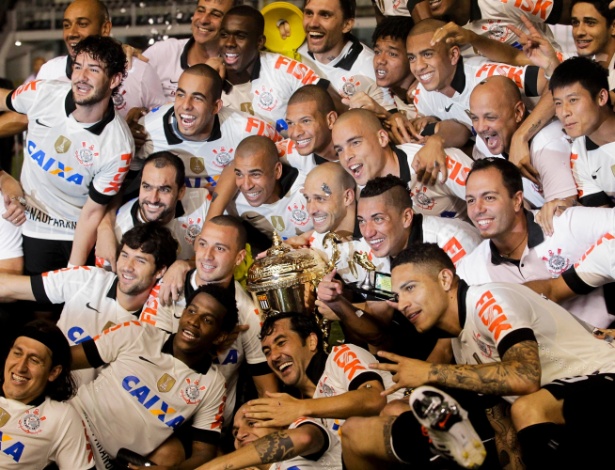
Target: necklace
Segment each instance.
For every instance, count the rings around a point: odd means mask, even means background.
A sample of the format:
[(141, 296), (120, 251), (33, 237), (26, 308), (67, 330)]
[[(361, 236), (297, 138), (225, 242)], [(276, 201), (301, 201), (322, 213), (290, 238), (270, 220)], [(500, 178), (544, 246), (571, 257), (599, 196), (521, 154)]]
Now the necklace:
[(528, 235), (527, 231), (524, 236), (520, 242), (516, 245), (514, 249), (507, 253), (500, 253), (501, 255), (502, 256), (506, 258), (510, 258), (523, 243), (524, 243), (528, 236)]

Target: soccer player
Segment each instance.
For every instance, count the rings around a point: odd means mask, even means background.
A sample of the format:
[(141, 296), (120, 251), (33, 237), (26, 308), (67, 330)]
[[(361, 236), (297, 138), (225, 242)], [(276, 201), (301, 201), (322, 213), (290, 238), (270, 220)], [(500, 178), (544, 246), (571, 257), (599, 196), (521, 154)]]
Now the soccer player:
[(227, 397), (225, 413), (226, 422), (230, 423), (233, 413), (237, 395), (236, 390), (241, 366), (247, 363), (247, 372), (252, 378), (259, 396), (263, 396), (266, 391), (277, 391), (277, 384), (261, 350), (258, 335), (260, 328), (260, 313), (253, 300), (233, 276), (235, 268), (242, 263), (245, 257), (247, 236), (244, 227), (238, 219), (227, 215), (212, 218), (204, 224), (201, 232), (195, 240), (195, 268), (185, 272), (181, 283), (176, 283), (170, 292), (171, 296), (166, 298), (160, 298), (158, 286), (153, 292), (139, 319), (168, 332), (177, 332), (179, 328), (178, 321), (189, 297), (201, 286), (214, 284), (227, 291), (235, 297), (239, 314), (239, 324), (249, 326), (231, 344), (219, 351), (214, 360), (227, 381)]
[[(612, 231), (615, 221), (615, 209), (575, 207), (568, 209), (560, 216), (554, 219), (554, 234), (547, 237), (535, 220), (535, 211), (524, 210), (522, 180), (519, 170), (511, 163), (504, 159), (490, 157), (475, 162), (466, 182), (466, 198), (469, 216), (483, 238), (483, 242), (463, 259), (457, 267), (458, 275), (471, 285), (493, 282), (508, 282), (520, 284), (533, 280), (556, 277), (581, 258), (584, 253), (606, 233)], [(565, 304), (566, 309), (591, 325), (602, 328), (608, 327), (615, 318), (608, 311), (602, 287), (588, 295), (571, 300)]]
[(419, 144), (404, 144), (397, 146), (390, 146), (388, 135), (373, 112), (361, 109), (352, 109), (341, 115), (333, 126), (333, 142), (341, 164), (353, 177), (359, 187), (364, 186), (370, 179), (391, 174), (400, 178), (407, 183), (413, 199), (414, 210), (419, 213), (444, 217), (466, 218), (465, 199), (465, 179), (473, 162), (467, 155), (457, 148), (446, 148), (446, 165), (449, 169), (450, 177), (443, 183), (439, 182), (433, 185), (425, 185), (419, 182), (413, 168), (414, 159), (421, 149)]
[(307, 212), (305, 198), (301, 191), (305, 178), (297, 169), (280, 162), (276, 146), (271, 140), (261, 136), (252, 136), (244, 139), (237, 148), (234, 165), (235, 179), (236, 186), (239, 192), (229, 211), (234, 212), (259, 231), (271, 239), (274, 229), (284, 239), (312, 230), (312, 222)]
[(23, 227), (24, 241), (25, 269), (28, 274), (35, 274), (72, 265), (85, 265), (96, 236), (96, 229), (103, 217), (106, 206), (120, 189), (129, 167), (134, 147), (128, 126), (114, 110), (110, 97), (117, 92), (125, 73), (125, 55), (120, 45), (109, 37), (88, 36), (76, 45), (71, 84), (52, 81), (36, 81), (26, 84), (14, 91), (0, 90), (0, 109), (10, 109), (29, 115), (28, 136), (21, 179), (27, 202), (27, 218)]
[(149, 63), (155, 70), (161, 81), (167, 101), (173, 101), (176, 93), (179, 78), (184, 71), (191, 66), (201, 63), (207, 63), (218, 57), (219, 53), (218, 36), (223, 17), (234, 4), (235, 0), (197, 0), (195, 11), (192, 16), (191, 29), (192, 37), (184, 39), (169, 38), (163, 41), (158, 41), (146, 49), (142, 54), (148, 59)]
[[(237, 311), (234, 296), (215, 286), (203, 286), (191, 296), (181, 316), (177, 333), (171, 335), (144, 322), (127, 321), (71, 348), (73, 367), (77, 369), (104, 366), (95, 381), (81, 386), (71, 403), (83, 419), (97, 467), (107, 468), (120, 448), (126, 448), (162, 465), (177, 465), (178, 470), (191, 469), (213, 458), (217, 452), (225, 400), (225, 379), (212, 362), (211, 349), (224, 340), (237, 324)], [(151, 454), (177, 429), (190, 422), (192, 453), (188, 460), (179, 454), (165, 460)]]
[[(438, 246), (427, 244), (401, 253), (392, 267), (393, 288), (399, 295), (399, 308), (421, 333), (437, 328), (455, 338), (459, 347), (455, 352), (456, 364), (435, 364), (385, 353), (379, 354), (392, 360), (394, 364), (375, 364), (373, 368), (397, 373), (398, 381), (388, 392), (404, 387), (416, 388), (426, 384), (503, 397), (512, 404), (512, 417), (527, 468), (546, 468), (552, 465), (609, 465), (609, 457), (597, 450), (607, 444), (610, 436), (591, 433), (610, 412), (598, 416), (584, 412), (588, 396), (605, 401), (614, 391), (615, 353), (609, 343), (597, 340), (568, 312), (553, 302), (549, 302), (526, 287), (507, 283), (490, 283), (468, 287), (457, 275), (450, 259)], [(400, 460), (420, 466), (414, 460), (419, 455), (408, 436), (418, 432), (417, 424), (400, 417), (399, 425), (391, 418), (359, 419), (343, 430), (344, 458), (355, 449), (354, 454), (392, 461)], [(459, 420), (461, 411), (450, 408), (433, 387), (426, 387), (411, 397), (410, 402), (417, 416), (435, 442), (446, 442), (455, 455), (463, 456), (460, 450), (467, 450), (470, 458), (464, 464), (471, 468), (474, 440), (461, 441), (453, 434), (452, 425)]]
[(33, 469), (43, 469), (54, 462), (60, 470), (94, 470), (91, 450), (86, 438), (80, 416), (66, 401), (75, 394), (76, 388), (70, 377), (71, 355), (67, 340), (56, 326), (41, 320), (27, 324), (16, 331), (3, 365), (0, 400), (0, 426), (2, 430), (2, 468), (9, 470), (26, 468)]

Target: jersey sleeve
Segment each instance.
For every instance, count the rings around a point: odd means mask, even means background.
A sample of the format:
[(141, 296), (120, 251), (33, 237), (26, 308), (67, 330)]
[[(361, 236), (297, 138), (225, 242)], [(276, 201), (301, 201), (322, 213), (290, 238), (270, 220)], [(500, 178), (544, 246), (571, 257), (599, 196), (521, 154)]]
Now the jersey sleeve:
[(540, 174), (540, 181), (542, 188), (545, 201), (573, 196), (577, 194), (577, 190), (570, 166), (570, 145), (562, 138), (551, 140), (548, 143), (538, 150), (531, 152), (531, 158), (532, 164)]
[[(134, 141), (126, 123), (122, 118), (116, 115), (116, 121), (109, 124), (105, 130), (107, 134), (107, 138), (113, 141), (100, 151), (105, 151), (104, 162), (96, 173), (92, 181), (89, 192), (90, 198), (99, 203), (104, 204), (109, 202), (111, 198), (119, 192), (122, 184), (130, 168), (130, 164), (134, 153)], [(112, 124), (118, 124), (116, 127)]]
[(482, 243), (482, 239), (475, 227), (468, 223), (457, 219), (451, 219), (459, 224), (452, 224), (449, 230), (440, 230), (438, 233), (438, 244), (448, 255), (456, 267), (466, 255), (473, 252), (476, 247)]
[(437, 108), (433, 104), (431, 99), (430, 93), (424, 89), (419, 85), (412, 90), (412, 95), (415, 106), (419, 115), (424, 116), (437, 116)]
[(38, 100), (40, 91), (45, 88), (45, 81), (41, 80), (33, 80), (33, 81), (26, 83), (14, 90), (7, 96), (6, 103), (7, 107), (11, 110), (22, 114), (26, 114), (34, 107)]
[(140, 336), (146, 333), (147, 326), (137, 321), (133, 320), (112, 326), (93, 338), (93, 342), (89, 345), (95, 347), (100, 358), (105, 365), (118, 358), (117, 357), (123, 352), (131, 348), (136, 343)]
[(448, 171), (448, 177), (445, 183), (446, 187), (457, 197), (465, 201), (466, 189), (466, 182), (467, 176), (472, 166), (472, 161), (462, 150), (455, 148), (446, 148), (446, 163)]
[(85, 470), (93, 468), (94, 462), (93, 454), (87, 437), (84, 425), (78, 413), (71, 405), (65, 404), (66, 412), (62, 425), (58, 427), (58, 435), (55, 436), (55, 442), (50, 454), (50, 459), (55, 462), (60, 470)]
[(168, 333), (173, 333), (173, 317), (175, 310), (173, 305), (167, 306), (160, 305), (159, 298), (160, 284), (157, 284), (151, 291), (142, 311), (138, 321), (149, 324)]
[[(0, 260), (4, 260), (22, 257), (23, 256), (22, 235), (22, 231), (21, 227), (16, 226), (4, 218), (0, 218), (0, 238), (2, 241), (2, 247), (0, 250)], [(6, 210), (3, 202), (0, 199), (0, 217), (4, 214)], [(2, 194), (0, 192), (0, 198), (2, 198)]]
[[(575, 150), (575, 146), (573, 143), (573, 149), (570, 158), (570, 164), (572, 169), (572, 173), (577, 189), (579, 198), (584, 205), (589, 206), (596, 205), (591, 203), (591, 199), (595, 199), (599, 201), (602, 199), (599, 195), (604, 192), (594, 181), (591, 174), (591, 170), (588, 165), (586, 158), (579, 158), (579, 154)], [(583, 137), (582, 139), (578, 139), (574, 143), (579, 142), (579, 145), (585, 145)], [(590, 196), (595, 196), (592, 198), (588, 198)]]
[(615, 226), (615, 208), (571, 207), (565, 211), (558, 217), (554, 217), (553, 222), (554, 233), (553, 237), (560, 237), (575, 240), (576, 245), (590, 247), (598, 242), (596, 241), (608, 233), (612, 233)]
[(36, 276), (33, 276), (31, 282), (34, 295), (37, 301), (42, 302), (48, 302), (54, 304), (60, 304), (68, 301), (79, 292), (91, 278), (93, 270), (96, 270), (100, 268), (85, 266), (77, 266), (79, 267), (68, 268), (47, 272), (40, 275), (40, 282), (36, 281)]
[[(247, 363), (251, 365), (266, 363), (266, 359), (262, 351), (260, 339), (260, 332), (261, 324), (259, 311), (252, 300), (246, 296), (242, 296), (241, 301), (237, 301), (237, 307), (242, 312), (239, 317), (245, 317), (244, 322), (249, 325), (249, 329), (240, 335)], [(271, 372), (267, 365), (267, 373)], [(241, 287), (235, 286), (239, 289)]]
[(538, 77), (539, 67), (531, 65), (523, 66), (515, 66), (507, 64), (495, 62), (485, 62), (476, 70), (476, 79), (483, 80), (491, 76), (498, 75), (505, 76), (511, 79), (524, 94), (528, 97), (536, 97), (540, 95), (538, 91)]
[(385, 385), (385, 376), (391, 374), (386, 371), (373, 370), (369, 368), (369, 364), (378, 362), (376, 358), (366, 350), (352, 344), (347, 343), (333, 348), (330, 355), (332, 359), (333, 365), (331, 374), (336, 377), (337, 383), (342, 384), (344, 389), (349, 391), (358, 389), (361, 384), (372, 380), (380, 380)]
[[(594, 287), (598, 287), (615, 281), (615, 232), (608, 233), (589, 249), (583, 257), (574, 265), (574, 269), (578, 278), (588, 286)], [(565, 278), (570, 287), (573, 291), (578, 292), (574, 285), (570, 285), (569, 281)]]

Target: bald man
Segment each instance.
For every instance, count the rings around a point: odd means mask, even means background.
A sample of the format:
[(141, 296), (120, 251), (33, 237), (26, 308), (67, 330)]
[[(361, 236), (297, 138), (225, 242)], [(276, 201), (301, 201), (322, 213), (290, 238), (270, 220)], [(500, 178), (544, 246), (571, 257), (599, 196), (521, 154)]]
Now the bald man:
[(284, 239), (312, 230), (312, 223), (308, 214), (306, 200), (301, 191), (306, 177), (296, 169), (279, 161), (277, 148), (269, 138), (262, 136), (250, 136), (241, 141), (235, 152), (234, 167), (235, 183), (239, 192), (230, 210), (270, 238), (275, 230)]
[(370, 111), (359, 109), (352, 109), (339, 116), (332, 129), (333, 144), (342, 166), (354, 179), (359, 187), (363, 187), (369, 180), (391, 174), (400, 178), (408, 184), (408, 188), (412, 197), (414, 210), (425, 215), (466, 219), (465, 188), (465, 178), (472, 164), (471, 158), (457, 148), (446, 148), (446, 165), (450, 176), (444, 183), (437, 182), (433, 185), (427, 186), (420, 183), (412, 166), (414, 158), (422, 147), (411, 143), (394, 146), (390, 145), (389, 136), (374, 113)]
[[(527, 115), (526, 108), (518, 88), (510, 78), (502, 76), (492, 76), (476, 85), (470, 96), (470, 118), (478, 136), (473, 153), (474, 160), (493, 156), (508, 159), (513, 134), (521, 126)], [(531, 164), (539, 171), (541, 184), (539, 187), (524, 177), (524, 197), (535, 207), (541, 207), (545, 201), (556, 199), (565, 199), (576, 200), (577, 196), (576, 188), (570, 166), (570, 158), (571, 144), (562, 131), (562, 124), (554, 118), (550, 123), (539, 131), (530, 143), (530, 152)]]

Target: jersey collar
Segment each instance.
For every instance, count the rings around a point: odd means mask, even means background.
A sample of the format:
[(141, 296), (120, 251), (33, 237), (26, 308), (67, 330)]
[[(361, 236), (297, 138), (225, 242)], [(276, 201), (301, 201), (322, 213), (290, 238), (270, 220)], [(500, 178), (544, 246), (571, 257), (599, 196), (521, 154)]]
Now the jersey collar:
[[(44, 402), (46, 397), (44, 391), (42, 394), (37, 397), (33, 400), (26, 404), (24, 405), (31, 406), (40, 406)], [(4, 392), (1, 386), (0, 387), (0, 397), (2, 397), (6, 398), (4, 394)], [(13, 401), (17, 401), (19, 400), (15, 400)], [(9, 400), (8, 397), (7, 400)]]
[(71, 79), (72, 75), (73, 65), (73, 61), (71, 56), (67, 54), (66, 67), (65, 71), (67, 79), (68, 78)]
[[(109, 123), (115, 118), (115, 114), (113, 101), (109, 98), (109, 102), (105, 112), (102, 119), (86, 129), (87, 130), (92, 133), (100, 136), (102, 132)], [(71, 89), (68, 93), (66, 97), (65, 104), (65, 110), (67, 117), (76, 110), (76, 106)]]
[[(346, 44), (340, 56), (342, 56), (340, 60), (333, 65), (333, 67), (342, 69), (348, 71), (350, 71), (357, 59), (361, 53), (363, 51), (364, 47), (361, 43), (356, 37), (351, 34), (347, 35), (349, 46)], [(312, 52), (308, 51), (308, 55), (314, 60), (316, 60)], [(343, 51), (348, 48), (346, 52)], [(334, 61), (338, 59), (336, 58)]]
[(180, 65), (183, 71), (190, 67), (189, 66), (188, 61), (188, 55), (189, 51), (191, 48), (195, 43), (194, 37), (190, 37), (190, 38), (185, 45), (181, 55), (180, 58)]
[[(528, 248), (533, 248), (540, 244), (544, 241), (544, 234), (539, 225), (535, 222), (533, 213), (524, 209), (526, 219), (528, 235)], [(498, 250), (492, 240), (490, 240), (489, 245), (491, 253), (491, 261), (493, 265), (499, 265), (510, 261), (511, 259), (501, 256)]]
[(471, 2), (470, 9), (471, 7), (470, 16), (470, 22), (475, 21), (482, 19), (482, 13), (480, 9), (480, 7), (478, 3), (479, 0), (471, 0)]
[[(163, 117), (163, 128), (168, 145), (179, 145), (185, 141), (176, 134), (174, 127), (176, 120), (173, 107), (170, 107)], [(211, 134), (205, 141), (208, 142), (217, 140), (221, 138), (221, 132), (219, 116), (216, 114), (214, 118), (214, 122)]]
[(467, 316), (466, 301), (467, 296), (469, 287), (467, 283), (462, 279), (458, 280), (457, 294), (458, 312), (459, 322), (462, 329), (464, 328), (465, 321)]
[(414, 213), (413, 220), (412, 218), (411, 228), (408, 240), (408, 247), (416, 243), (423, 243), (423, 230), (422, 226), (423, 222), (423, 215), (419, 213)]
[(597, 150), (600, 146), (598, 145), (594, 142), (587, 136), (584, 136), (585, 140), (585, 145), (586, 149), (589, 153), (589, 151)]
[(411, 174), (407, 154), (400, 148), (396, 146), (392, 147), (398, 158), (398, 164), (400, 172), (400, 178), (404, 181), (411, 181)]
[(298, 170), (295, 168), (285, 164), (282, 164), (282, 175), (280, 179), (281, 197), (282, 197), (288, 193), (297, 178), (299, 174)]
[(456, 91), (461, 94), (464, 90), (466, 85), (466, 79), (464, 65), (462, 56), (459, 56), (459, 58), (453, 79), (451, 83), (451, 87)]

